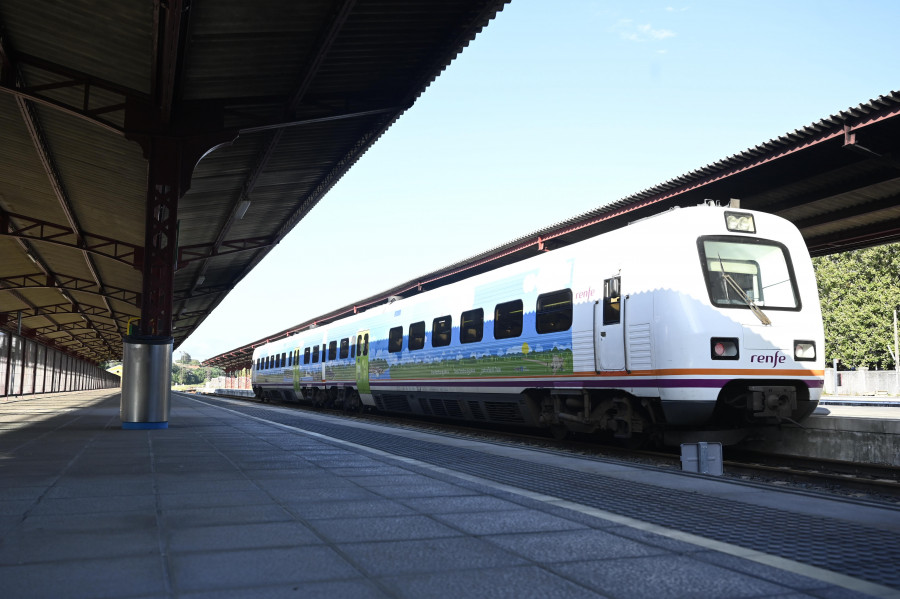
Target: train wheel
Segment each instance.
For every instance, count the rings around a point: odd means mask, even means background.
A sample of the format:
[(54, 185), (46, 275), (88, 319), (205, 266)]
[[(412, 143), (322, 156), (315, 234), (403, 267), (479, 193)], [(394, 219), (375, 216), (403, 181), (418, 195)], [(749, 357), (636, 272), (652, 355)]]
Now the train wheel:
[(327, 398), (325, 390), (319, 389), (315, 389), (313, 392), (313, 398), (312, 402), (314, 407), (320, 408), (324, 405)]
[(363, 405), (360, 396), (356, 390), (350, 390), (345, 396), (343, 403), (343, 410), (347, 413), (358, 413), (362, 412)]

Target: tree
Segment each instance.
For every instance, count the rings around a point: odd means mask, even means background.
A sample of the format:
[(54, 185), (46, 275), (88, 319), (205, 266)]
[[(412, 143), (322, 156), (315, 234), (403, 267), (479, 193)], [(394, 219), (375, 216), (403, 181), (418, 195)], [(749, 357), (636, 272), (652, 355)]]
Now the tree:
[(891, 353), (893, 346), (893, 311), (900, 306), (900, 243), (881, 246), (815, 258), (814, 262), (826, 336), (825, 358), (828, 364), (837, 358), (844, 367), (896, 368)]
[(183, 384), (188, 385), (197, 385), (202, 383), (203, 381), (199, 374), (195, 370), (191, 369), (184, 369), (183, 374)]

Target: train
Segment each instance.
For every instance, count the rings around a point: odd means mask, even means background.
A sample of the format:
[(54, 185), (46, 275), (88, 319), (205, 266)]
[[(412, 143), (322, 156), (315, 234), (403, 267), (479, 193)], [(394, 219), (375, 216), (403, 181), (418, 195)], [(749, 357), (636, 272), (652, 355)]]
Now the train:
[(666, 444), (697, 440), (734, 443), (758, 428), (799, 422), (813, 412), (822, 393), (824, 370), (824, 332), (813, 266), (803, 238), (793, 223), (775, 215), (707, 201), (699, 205), (672, 209), (613, 230), (415, 295), (400, 297), (254, 348), (251, 381), (258, 399), (299, 401), (351, 410), (371, 410), (501, 426), (543, 429), (559, 438), (574, 433), (625, 440), (650, 439)]

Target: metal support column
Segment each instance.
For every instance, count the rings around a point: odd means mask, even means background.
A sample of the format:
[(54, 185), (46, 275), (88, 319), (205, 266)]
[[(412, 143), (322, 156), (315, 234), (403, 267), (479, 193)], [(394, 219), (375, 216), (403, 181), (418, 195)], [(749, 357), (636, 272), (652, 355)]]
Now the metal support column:
[(141, 306), (140, 335), (124, 338), (123, 375), (120, 415), (124, 428), (132, 429), (151, 428), (167, 428), (169, 414), (171, 353), (173, 348), (172, 327), (173, 286), (177, 252), (177, 204), (182, 193), (183, 161), (181, 140), (169, 137), (153, 137), (149, 142), (149, 170), (143, 262), (143, 284)]
[(142, 335), (171, 337), (173, 317), (172, 313), (174, 269), (177, 252), (177, 206), (180, 195), (181, 161), (181, 144), (177, 139), (165, 138), (154, 138), (151, 143), (150, 172), (148, 188), (145, 233), (145, 245), (143, 271), (143, 286), (140, 328)]

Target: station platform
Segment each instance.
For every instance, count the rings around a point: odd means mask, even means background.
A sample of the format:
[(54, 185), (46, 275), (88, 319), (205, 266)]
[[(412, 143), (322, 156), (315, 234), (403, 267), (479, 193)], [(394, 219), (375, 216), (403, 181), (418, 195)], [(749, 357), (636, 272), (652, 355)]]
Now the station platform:
[(553, 452), (299, 412), (283, 406), (174, 394), (168, 430), (121, 430), (118, 393), (87, 392), (7, 398), (0, 401), (0, 597), (145, 597), (512, 598), (595, 597), (900, 597), (900, 510), (891, 505), (835, 498), (700, 475), (629, 465), (611, 460), (567, 457)]
[(757, 438), (741, 443), (744, 448), (784, 455), (797, 456), (900, 467), (900, 398), (893, 397), (883, 398), (835, 396), (824, 396), (814, 412), (798, 426), (786, 426), (776, 430), (770, 430)]

